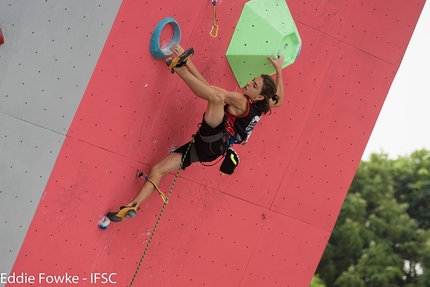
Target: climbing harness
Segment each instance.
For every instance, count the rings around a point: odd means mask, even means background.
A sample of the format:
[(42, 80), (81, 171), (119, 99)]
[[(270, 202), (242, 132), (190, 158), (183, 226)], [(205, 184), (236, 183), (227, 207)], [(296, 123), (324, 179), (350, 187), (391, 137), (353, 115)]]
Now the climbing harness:
[[(223, 131), (218, 133), (214, 135), (207, 136), (201, 135), (199, 131), (197, 132), (202, 141), (209, 144), (224, 138), (225, 143), (226, 143), (222, 148), (222, 154), (220, 158), (216, 161), (212, 163), (208, 164), (201, 162), (199, 163), (206, 167), (211, 167), (219, 163), (225, 156), (226, 152), (229, 148), (230, 147), (228, 144), (229, 134)], [(212, 149), (211, 150), (213, 153)]]
[[(164, 195), (153, 181), (145, 178), (147, 181), (151, 182), (160, 194), (161, 195), (162, 193), (165, 197), (165, 199), (162, 195), (163, 201), (164, 203), (156, 222), (147, 243), (143, 253), (134, 274), (130, 284), (129, 287), (132, 287), (140, 268), (144, 258), (148, 250), (156, 230), (163, 214), (166, 206), (170, 197), (175, 184), (185, 160), (186, 157), (192, 145), (195, 141), (194, 139), (195, 135), (193, 135), (191, 140), (184, 154), (183, 154), (180, 166), (178, 169), (174, 178), (171, 186), (167, 195), (167, 196)], [(138, 175), (140, 178), (139, 174)]]
[[(211, 29), (210, 34), (213, 38), (216, 38), (218, 34), (218, 27), (219, 29), (217, 22), (216, 14), (216, 10), (217, 0), (212, 0), (213, 10), (213, 24)], [(213, 34), (214, 29), (215, 31)]]

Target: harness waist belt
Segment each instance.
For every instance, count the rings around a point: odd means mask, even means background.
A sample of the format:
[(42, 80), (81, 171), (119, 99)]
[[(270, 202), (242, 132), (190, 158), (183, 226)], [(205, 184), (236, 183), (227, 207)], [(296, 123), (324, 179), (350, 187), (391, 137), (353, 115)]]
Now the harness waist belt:
[(215, 142), (216, 141), (220, 139), (224, 138), (224, 132), (220, 132), (217, 134), (209, 136), (204, 136), (200, 134), (200, 132), (199, 131), (199, 135), (202, 140), (207, 143)]

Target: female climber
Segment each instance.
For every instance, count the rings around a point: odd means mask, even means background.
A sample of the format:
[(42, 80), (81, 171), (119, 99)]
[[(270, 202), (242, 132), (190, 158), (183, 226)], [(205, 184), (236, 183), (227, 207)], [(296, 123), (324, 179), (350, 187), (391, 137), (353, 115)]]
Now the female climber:
[(270, 75), (264, 74), (253, 79), (242, 88), (242, 93), (229, 91), (209, 84), (195, 67), (190, 58), (194, 53), (193, 47), (185, 51), (180, 45), (173, 45), (172, 50), (177, 57), (167, 59), (166, 63), (189, 87), (196, 96), (207, 101), (206, 109), (199, 129), (192, 141), (183, 145), (152, 167), (146, 181), (134, 199), (125, 206), (121, 206), (118, 211), (108, 213), (107, 216), (111, 221), (118, 222), (126, 218), (131, 218), (135, 216), (140, 204), (149, 197), (158, 186), (163, 176), (169, 172), (180, 168), (184, 169), (194, 162), (211, 162), (221, 156), (225, 156), (220, 168), (221, 172), (228, 174), (232, 174), (239, 161), (237, 154), (231, 147), (232, 144), (246, 143), (253, 129), (261, 117), (273, 108), (281, 106), (284, 98), (282, 75), (282, 64), (285, 58), (281, 55), (276, 59), (268, 58), (276, 71), (276, 83)]

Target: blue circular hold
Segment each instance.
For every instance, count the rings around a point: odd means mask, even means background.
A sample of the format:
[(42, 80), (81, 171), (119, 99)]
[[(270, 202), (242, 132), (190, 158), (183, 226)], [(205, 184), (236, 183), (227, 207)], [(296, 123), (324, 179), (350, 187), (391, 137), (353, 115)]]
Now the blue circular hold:
[[(173, 45), (180, 43), (181, 33), (179, 25), (174, 18), (170, 17), (166, 17), (158, 23), (153, 32), (151, 37), (150, 44), (150, 51), (152, 56), (157, 59), (161, 59), (166, 57), (172, 54), (170, 50)], [(161, 32), (165, 26), (170, 23), (174, 29), (173, 37), (171, 41), (167, 47), (161, 48), (160, 45), (160, 38)]]

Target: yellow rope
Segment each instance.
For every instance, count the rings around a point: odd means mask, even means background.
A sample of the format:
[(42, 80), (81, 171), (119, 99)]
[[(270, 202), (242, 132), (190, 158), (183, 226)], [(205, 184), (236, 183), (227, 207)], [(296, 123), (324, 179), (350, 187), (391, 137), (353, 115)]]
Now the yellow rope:
[[(129, 287), (133, 287), (132, 286), (138, 273), (144, 258), (149, 248), (149, 247), (154, 235), (162, 216), (171, 194), (174, 186), (178, 177), (184, 162), (185, 158), (190, 150), (191, 146), (194, 142), (194, 136), (196, 135), (193, 135), (191, 140), (187, 148), (187, 149), (182, 158), (180, 166), (177, 171), (174, 179), (171, 186), (166, 198), (166, 200), (163, 200), (164, 202), (163, 206), (158, 217), (149, 239), (137, 267), (130, 284)], [(154, 186), (157, 190), (159, 190), (158, 188), (153, 181), (148, 179)], [(160, 191), (159, 192), (161, 196), (161, 194), (165, 195)]]

